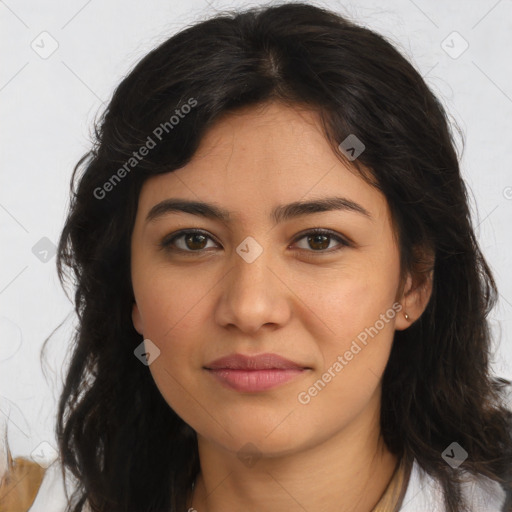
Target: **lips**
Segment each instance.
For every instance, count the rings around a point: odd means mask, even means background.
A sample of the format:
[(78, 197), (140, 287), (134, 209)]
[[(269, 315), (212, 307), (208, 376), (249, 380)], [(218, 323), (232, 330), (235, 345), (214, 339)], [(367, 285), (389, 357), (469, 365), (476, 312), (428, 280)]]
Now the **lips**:
[(267, 353), (255, 356), (247, 356), (240, 354), (233, 354), (213, 361), (204, 367), (214, 378), (227, 388), (241, 392), (258, 392), (265, 391), (287, 382), (304, 373), (311, 368), (274, 354)]
[(239, 370), (268, 370), (277, 369), (281, 370), (294, 369), (302, 369), (306, 367), (276, 354), (266, 353), (255, 356), (247, 356), (240, 354), (234, 354), (217, 359), (205, 366), (207, 369), (216, 370), (224, 369)]

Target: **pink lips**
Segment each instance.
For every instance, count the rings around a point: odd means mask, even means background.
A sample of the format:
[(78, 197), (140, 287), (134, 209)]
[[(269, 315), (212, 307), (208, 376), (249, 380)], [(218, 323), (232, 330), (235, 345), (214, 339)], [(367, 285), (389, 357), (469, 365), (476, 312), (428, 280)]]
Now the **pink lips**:
[(208, 371), (224, 385), (234, 390), (246, 392), (255, 392), (268, 390), (286, 382), (301, 374), (309, 368), (298, 364), (275, 354), (268, 353), (255, 356), (245, 356), (241, 354), (235, 354), (218, 359), (204, 366), (204, 368)]

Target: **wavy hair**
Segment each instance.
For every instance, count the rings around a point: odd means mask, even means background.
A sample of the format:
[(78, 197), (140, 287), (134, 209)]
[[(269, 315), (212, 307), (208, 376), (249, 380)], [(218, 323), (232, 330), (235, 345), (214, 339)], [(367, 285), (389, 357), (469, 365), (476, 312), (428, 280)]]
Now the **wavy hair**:
[[(400, 249), (401, 273), (412, 272), (418, 282), (432, 274), (432, 295), (422, 316), (405, 331), (397, 331), (382, 383), (381, 433), (389, 449), (404, 461), (414, 461), (442, 483), (447, 512), (467, 510), (461, 495), (461, 470), (489, 477), (508, 489), (512, 488), (510, 469), (512, 463), (511, 412), (504, 407), (504, 392), (509, 381), (492, 376), (490, 365), (492, 339), (487, 318), (497, 299), (496, 283), (478, 245), (471, 218), (468, 193), (460, 172), (455, 141), (445, 109), (414, 68), (387, 39), (329, 10), (297, 2), (237, 11), (227, 11), (183, 29), (148, 53), (118, 85), (108, 105), (95, 123), (92, 147), (78, 162), (71, 177), (70, 207), (58, 245), (57, 268), (61, 284), (72, 281), (78, 323), (74, 333), (71, 358), (59, 404), (56, 430), (63, 466), (78, 480), (67, 511), (80, 512), (87, 501), (94, 512), (183, 511), (199, 467), (196, 433), (165, 403), (147, 367), (133, 355), (142, 338), (132, 325), (131, 311), (134, 298), (130, 273), (130, 242), (141, 185), (149, 176), (178, 170), (192, 158), (205, 132), (223, 116), (240, 108), (275, 101), (306, 107), (319, 114), (324, 134), (338, 157), (344, 159), (337, 146), (350, 134), (355, 134), (367, 147), (352, 165), (362, 178), (386, 195)], [(460, 468), (454, 470), (441, 458), (442, 453), (455, 439), (470, 455)], [(150, 138), (157, 144), (135, 164), (130, 159)], [(170, 115), (186, 112), (176, 125), (169, 123)], [(429, 250), (435, 259), (425, 257)]]

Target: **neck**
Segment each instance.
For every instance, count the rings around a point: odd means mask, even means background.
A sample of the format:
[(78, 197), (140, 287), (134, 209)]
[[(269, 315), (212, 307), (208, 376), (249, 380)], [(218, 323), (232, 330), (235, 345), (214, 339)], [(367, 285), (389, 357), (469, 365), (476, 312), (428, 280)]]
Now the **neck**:
[[(191, 507), (200, 512), (224, 512), (228, 510), (238, 510), (268, 512), (281, 508), (289, 512), (303, 512), (307, 510), (321, 510), (327, 512), (371, 512), (384, 492), (398, 463), (397, 457), (389, 451), (380, 436), (379, 407), (369, 406), (345, 428), (318, 444), (295, 450), (292, 454), (271, 457), (264, 454), (250, 468), (241, 464), (236, 454), (223, 449), (198, 434), (198, 445), (201, 470), (196, 481)], [(375, 396), (376, 401), (380, 402), (380, 396)]]

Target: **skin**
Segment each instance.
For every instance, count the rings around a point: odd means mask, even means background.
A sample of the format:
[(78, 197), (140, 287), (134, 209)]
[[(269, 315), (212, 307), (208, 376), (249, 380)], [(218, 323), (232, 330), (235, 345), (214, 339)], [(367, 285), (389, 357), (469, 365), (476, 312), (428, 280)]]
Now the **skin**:
[[(309, 510), (367, 512), (375, 506), (387, 486), (398, 461), (380, 438), (381, 381), (396, 329), (405, 329), (424, 312), (432, 288), (429, 284), (416, 285), (408, 273), (401, 280), (399, 254), (386, 198), (338, 159), (324, 137), (315, 112), (272, 102), (226, 115), (209, 130), (192, 160), (180, 170), (148, 178), (141, 191), (132, 239), (133, 324), (137, 331), (160, 349), (160, 354), (148, 367), (166, 402), (197, 432), (201, 469), (190, 505), (200, 512), (286, 510), (290, 512)], [(243, 393), (222, 387), (203, 367), (213, 359), (233, 353), (256, 355), (270, 351), (311, 368), (288, 382), (265, 392)], [(403, 307), (306, 406), (298, 401), (298, 394), (309, 389), (350, 347), (357, 335), (372, 325), (397, 301)], [(335, 195), (347, 198), (366, 208), (372, 219), (356, 212), (337, 210), (304, 215), (274, 225), (269, 212), (278, 205)], [(144, 220), (152, 206), (170, 197), (211, 202), (230, 211), (230, 221), (223, 222), (181, 212), (169, 213), (149, 223)], [(195, 227), (207, 232), (209, 239), (189, 242), (183, 237), (174, 244), (188, 254), (163, 249), (158, 244), (169, 234)], [(321, 250), (301, 232), (315, 228), (330, 229), (353, 242), (345, 247), (332, 237)], [(250, 264), (235, 251), (248, 235), (254, 238), (264, 251)], [(241, 461), (237, 454), (249, 442), (258, 450), (252, 464)]]

